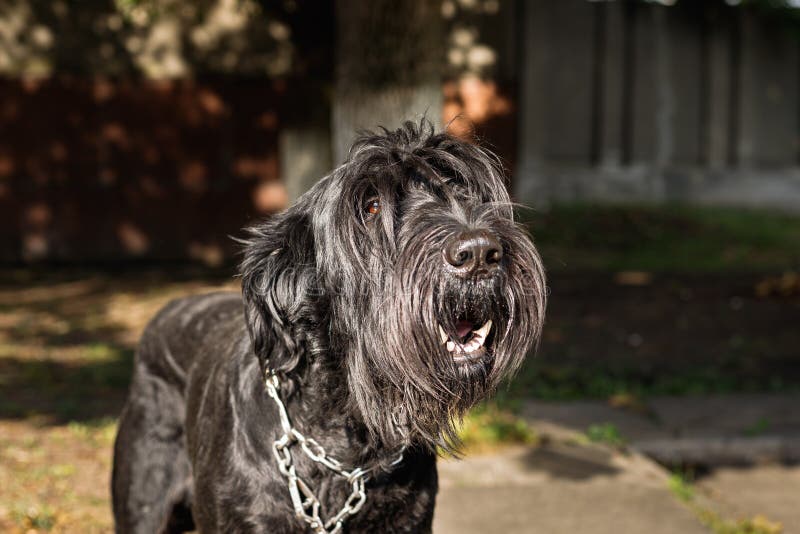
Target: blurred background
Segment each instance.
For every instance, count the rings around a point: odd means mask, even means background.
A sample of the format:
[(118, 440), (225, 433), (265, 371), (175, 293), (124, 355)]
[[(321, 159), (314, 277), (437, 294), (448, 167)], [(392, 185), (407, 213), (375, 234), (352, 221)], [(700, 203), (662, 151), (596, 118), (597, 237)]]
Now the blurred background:
[(477, 408), (465, 421), (462, 434), (469, 456), (462, 462), (443, 461), (435, 532), (698, 532), (770, 534), (800, 532), (800, 177), (800, 3), (792, 0), (556, 0), (197, 0), (0, 0), (0, 532), (107, 532), (112, 529), (108, 485), (116, 418), (124, 400), (137, 338), (147, 320), (170, 298), (222, 287), (237, 291), (235, 242), (243, 226), (281, 210), (344, 159), (356, 132), (424, 116), (454, 134), (492, 149), (503, 158), (522, 221), (529, 226), (549, 272), (550, 304), (541, 348), (497, 399)]

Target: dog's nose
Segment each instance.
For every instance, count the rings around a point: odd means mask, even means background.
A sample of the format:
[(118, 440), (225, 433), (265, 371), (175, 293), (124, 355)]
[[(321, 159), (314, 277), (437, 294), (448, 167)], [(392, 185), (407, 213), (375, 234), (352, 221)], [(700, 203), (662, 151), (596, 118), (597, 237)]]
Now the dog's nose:
[(445, 243), (444, 254), (446, 262), (455, 269), (459, 275), (464, 277), (487, 276), (499, 269), (501, 260), (503, 256), (503, 248), (497, 237), (487, 230), (472, 230), (456, 234)]

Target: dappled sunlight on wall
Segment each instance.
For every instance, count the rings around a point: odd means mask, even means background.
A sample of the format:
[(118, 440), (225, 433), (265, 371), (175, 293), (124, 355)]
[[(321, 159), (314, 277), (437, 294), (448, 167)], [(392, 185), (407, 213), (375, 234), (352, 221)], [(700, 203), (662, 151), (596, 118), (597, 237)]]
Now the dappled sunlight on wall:
[(441, 13), (447, 24), (448, 30), (443, 107), (443, 121), (449, 132), (462, 138), (480, 143), (498, 154), (509, 172), (514, 166), (516, 155), (517, 110), (515, 104), (518, 70), (517, 60), (518, 50), (517, 37), (514, 30), (519, 9), (517, 3), (504, 0), (443, 0)]
[(513, 97), (513, 83), (504, 83), (489, 79), (484, 79), (474, 76), (468, 76), (446, 83), (444, 87), (443, 119), (450, 133), (471, 141), (479, 141), (500, 155), (506, 167), (513, 168), (516, 152), (515, 142), (516, 126)]
[(280, 93), (269, 80), (145, 81), (113, 81), (59, 77), (47, 80), (0, 80), (0, 118), (4, 126), (0, 149), (0, 260), (114, 261), (129, 258), (165, 260), (193, 259), (214, 265), (231, 256), (236, 246), (229, 237), (253, 219), (282, 209), (287, 203), (285, 188), (279, 181), (276, 152)]
[(198, 0), (190, 3), (180, 0), (93, 0), (89, 2), (7, 0), (0, 4), (0, 73), (7, 75), (44, 77), (66, 72), (113, 76), (123, 76), (135, 73), (151, 79), (175, 79), (194, 75), (225, 74), (282, 76), (289, 72), (295, 49), (288, 26), (256, 0)]

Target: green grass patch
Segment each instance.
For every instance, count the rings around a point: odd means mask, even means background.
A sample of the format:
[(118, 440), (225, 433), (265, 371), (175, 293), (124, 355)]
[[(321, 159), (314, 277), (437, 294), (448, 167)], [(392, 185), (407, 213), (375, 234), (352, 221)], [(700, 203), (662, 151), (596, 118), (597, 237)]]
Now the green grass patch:
[(667, 482), (669, 489), (673, 495), (683, 502), (691, 502), (695, 497), (695, 491), (693, 485), (684, 473), (676, 472), (671, 474)]
[(98, 445), (108, 445), (112, 443), (116, 434), (117, 426), (117, 419), (110, 417), (103, 417), (82, 422), (74, 421), (68, 422), (68, 428), (71, 434), (81, 439), (86, 440)]
[(478, 405), (472, 409), (464, 418), (459, 428), (459, 437), (465, 449), (469, 451), (488, 451), (502, 446), (516, 444), (531, 444), (536, 442), (536, 435), (531, 427), (522, 419), (517, 416), (507, 407), (500, 407), (497, 403), (489, 402)]
[(687, 506), (702, 524), (715, 534), (784, 534), (782, 523), (771, 521), (760, 513), (750, 518), (730, 519), (723, 516), (698, 499), (698, 493), (693, 483), (691, 473), (685, 472), (675, 472), (668, 478), (667, 483), (668, 488), (673, 495)]
[(794, 268), (800, 265), (800, 217), (768, 211), (715, 207), (623, 205), (613, 206), (579, 205), (560, 205), (540, 213), (529, 211), (521, 212), (521, 219), (528, 223), (547, 268), (552, 271), (576, 271), (585, 270), (608, 271), (635, 270), (681, 273), (750, 272), (771, 272)]
[(744, 434), (749, 437), (756, 437), (765, 434), (770, 428), (771, 424), (769, 419), (763, 417), (758, 419), (755, 423), (748, 427), (744, 429)]
[(97, 342), (86, 345), (85, 356), (86, 359), (92, 361), (108, 361), (122, 358), (122, 350), (109, 344)]
[(586, 432), (586, 435), (589, 441), (596, 443), (602, 443), (618, 449), (624, 448), (626, 444), (626, 440), (622, 436), (618, 428), (614, 425), (610, 423), (602, 423), (590, 425)]
[(782, 534), (784, 531), (782, 523), (772, 521), (760, 514), (753, 517), (736, 520), (727, 520), (721, 517), (716, 513), (706, 509), (696, 512), (701, 522), (710, 529), (715, 534)]
[(507, 391), (499, 392), (501, 403), (516, 402), (525, 398), (536, 398), (544, 400), (565, 401), (590, 398), (603, 399), (626, 396), (640, 399), (655, 396), (670, 395), (719, 394), (738, 392), (800, 392), (800, 384), (786, 381), (779, 375), (756, 376), (737, 368), (726, 368), (719, 366), (692, 367), (670, 370), (649, 370), (634, 366), (614, 366), (606, 364), (586, 365), (549, 363), (535, 358), (529, 358), (525, 363)]
[(55, 511), (50, 507), (46, 505), (39, 505), (37, 506), (31, 506), (23, 510), (19, 508), (12, 510), (12, 518), (19, 526), (26, 530), (43, 531), (51, 531), (57, 522), (57, 516)]

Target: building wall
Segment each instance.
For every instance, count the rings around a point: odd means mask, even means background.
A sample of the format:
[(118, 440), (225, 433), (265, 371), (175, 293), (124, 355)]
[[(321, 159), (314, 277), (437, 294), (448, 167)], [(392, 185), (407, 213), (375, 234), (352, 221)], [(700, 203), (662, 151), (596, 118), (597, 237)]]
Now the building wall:
[(232, 239), (246, 223), (285, 207), (288, 195), (279, 179), (277, 160), (278, 107), (281, 89), (268, 80), (147, 80), (107, 81), (82, 78), (57, 77), (45, 79), (0, 79), (0, 262), (47, 260), (76, 262), (113, 261), (140, 258), (151, 260), (175, 260), (194, 259), (213, 265), (232, 255), (236, 247)]
[(293, 98), (286, 82), (297, 43), (291, 43), (285, 13), (267, 13), (256, 0), (161, 0), (157, 4), (100, 0), (84, 3), (40, 0), (10, 0), (0, 3), (0, 262), (115, 262), (132, 260), (198, 260), (212, 265), (232, 257), (237, 247), (232, 239), (249, 222), (285, 207), (288, 195), (278, 173), (278, 137), (283, 106)]
[(521, 69), (519, 159), (515, 183), (517, 197), (532, 204), (586, 200), (719, 203), (800, 210), (800, 90), (800, 31), (750, 8), (730, 7), (721, 2), (679, 2), (672, 7), (643, 2), (532, 1), (524, 2)]
[[(79, 12), (69, 3), (16, 0), (0, 5), (0, 262), (48, 260), (74, 262), (195, 259), (212, 264), (231, 257), (237, 246), (230, 238), (249, 222), (280, 209), (329, 167), (313, 155), (328, 143), (324, 130), (309, 144), (308, 127), (296, 136), (285, 110), (312, 102), (324, 119), (325, 75), (302, 78), (314, 91), (300, 92), (287, 74), (293, 48), (287, 28), (251, 1), (213, 0), (196, 4), (167, 1), (176, 7), (151, 20), (147, 12), (119, 13), (117, 2), (102, 0)], [(671, 7), (638, 1), (506, 0), (498, 3), (454, 4), (450, 19), (443, 115), (452, 133), (483, 142), (498, 152), (512, 172), (517, 199), (535, 205), (586, 200), (720, 203), (800, 210), (800, 87), (800, 40), (787, 26), (749, 9), (712, 2), (682, 1)], [(290, 171), (303, 171), (310, 180), (297, 180)]]

